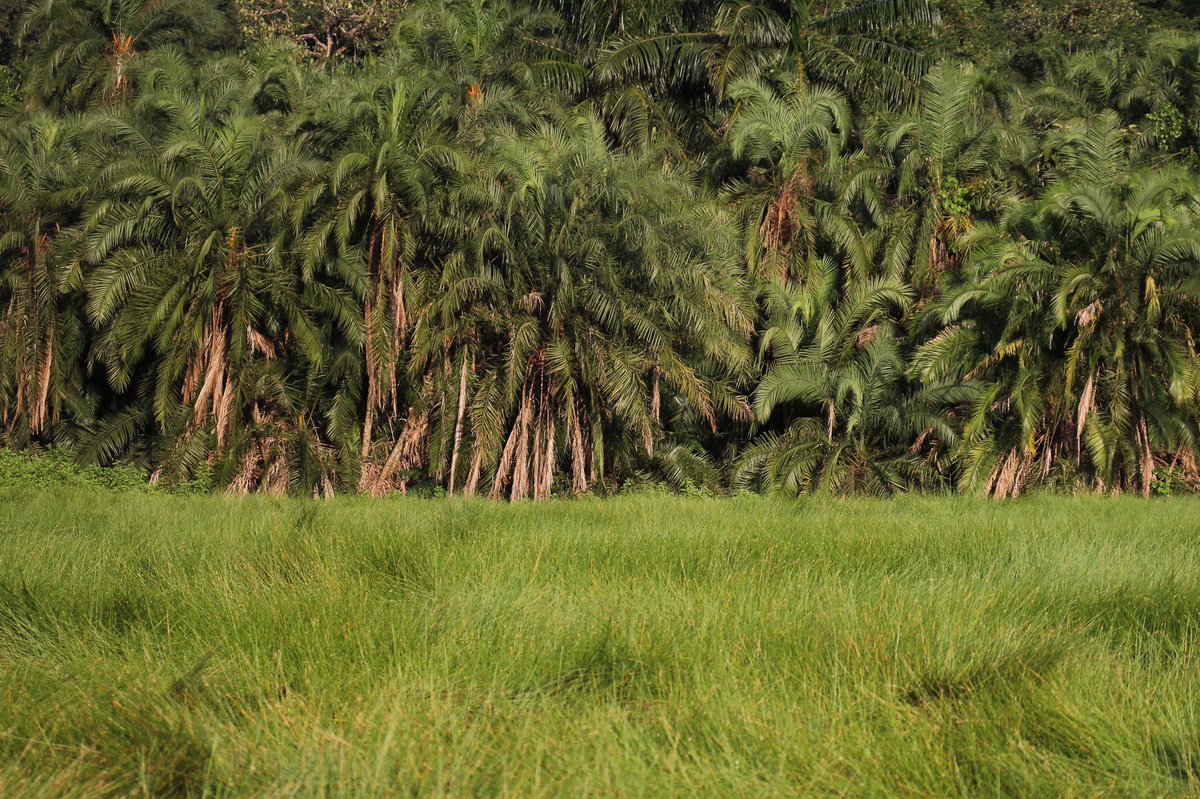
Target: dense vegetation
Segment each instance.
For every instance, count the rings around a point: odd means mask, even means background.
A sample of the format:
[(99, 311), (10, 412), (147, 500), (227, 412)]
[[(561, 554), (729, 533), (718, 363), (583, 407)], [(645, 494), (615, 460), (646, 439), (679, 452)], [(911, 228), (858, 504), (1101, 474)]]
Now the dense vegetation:
[(1136, 499), (1034, 497), (1012, 504), (965, 498), (874, 501), (628, 497), (533, 506), (459, 501), (197, 497), (0, 489), (0, 794), (11, 797), (444, 796), (1185, 797), (1200, 792), (1200, 563), (1193, 498), (1148, 504)]
[(1200, 371), (1193, 331), (1200, 329), (1200, 40), (1181, 4), (1046, 0), (991, 5), (980, 0), (612, 2), (473, 0), (362, 3), (355, 0), (40, 0), (25, 10), (0, 4), (13, 53), (0, 86), (0, 438), (11, 449), (61, 448), (82, 464), (131, 464), (161, 482), (309, 494), (430, 490), (516, 499), (614, 491), (631, 482), (664, 481), (683, 489), (891, 494), (907, 490), (972, 492), (1008, 498), (1039, 485), (1077, 492), (1169, 491), (1199, 484)]

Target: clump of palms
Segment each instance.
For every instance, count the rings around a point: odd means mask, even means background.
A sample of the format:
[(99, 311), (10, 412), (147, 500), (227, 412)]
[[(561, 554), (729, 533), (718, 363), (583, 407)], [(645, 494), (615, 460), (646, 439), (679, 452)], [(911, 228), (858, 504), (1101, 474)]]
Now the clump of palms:
[(959, 265), (957, 241), (970, 231), (983, 209), (1003, 208), (1006, 200), (1003, 165), (1008, 158), (1019, 162), (1027, 145), (1021, 131), (1005, 123), (997, 87), (988, 85), (988, 77), (969, 63), (940, 62), (923, 79), (916, 102), (904, 110), (876, 115), (867, 130), (868, 139), (864, 154), (854, 160), (850, 190), (858, 200), (874, 208), (889, 206), (880, 221), (889, 229), (886, 261), (892, 274), (909, 275), (923, 294), (933, 293), (943, 274)]
[[(649, 457), (660, 435), (665, 404), (684, 402), (709, 424), (744, 411), (735, 387), (750, 365), (745, 344), (751, 322), (726, 220), (696, 194), (682, 174), (644, 157), (612, 154), (599, 119), (584, 115), (498, 139), (488, 158), (486, 224), (480, 231), (474, 257), (449, 262), (456, 268), (444, 273), (445, 292), (421, 338), (417, 365), (459, 377), (453, 434), (446, 460), (450, 486), (460, 478), (453, 469), (466, 468), (461, 484), (470, 495), (487, 479), (492, 496), (548, 498), (561, 461), (568, 465), (571, 490), (582, 493), (604, 480), (616, 449), (637, 442)], [(463, 408), (469, 390), (470, 457), (460, 456)], [(455, 350), (452, 369), (440, 369), (447, 346)], [(456, 334), (445, 340), (438, 331), (450, 329)]]
[(1200, 197), (1195, 192), (1200, 40), (1169, 31), (1051, 59), (1027, 80), (945, 57), (927, 0), (598, 3), (594, 0), (419, 0), (403, 10), (390, 41), (368, 57), (311, 59), (288, 43), (223, 40), (219, 10), (201, 0), (37, 0), (22, 21), (25, 84), (0, 118), (0, 432), (8, 446), (66, 445), (81, 462), (132, 461), (168, 481), (203, 472), (235, 492), (429, 491), (537, 500), (659, 479), (685, 490), (738, 486), (838, 494), (957, 489), (1008, 497), (1042, 486), (1109, 492), (1199, 486), (1195, 341)]
[(307, 200), (316, 215), (304, 232), (305, 257), (310, 269), (326, 268), (355, 290), (362, 309), (361, 323), (354, 325), (362, 351), (365, 385), (346, 397), (360, 394), (363, 414), (360, 443), (360, 485), (365, 488), (379, 483), (379, 458), (373, 458), (377, 413), (399, 421), (409, 393), (403, 377), (403, 349), (411, 333), (410, 295), (424, 276), (413, 271), (429, 269), (423, 258), (423, 240), (437, 228), (437, 188), (455, 172), (457, 156), (451, 140), (455, 111), (433, 81), (417, 73), (395, 78), (370, 77), (345, 99), (320, 110), (315, 119), (315, 137), (337, 143), (329, 174), (312, 190)]
[(1023, 206), (1002, 225), (979, 230), (969, 242), (968, 263), (973, 275), (946, 303), (941, 317), (951, 328), (930, 347), (942, 350), (931, 364), (960, 359), (952, 372), (988, 381), (967, 424), (962, 459), (966, 482), (1001, 496), (1015, 495), (1033, 481), (1057, 474), (1080, 474), (1097, 490), (1137, 489), (1148, 495), (1160, 461), (1182, 462), (1195, 471), (1191, 452), (1196, 433), (1197, 355), (1191, 333), (1198, 318), (1195, 272), (1200, 263), (1194, 179), (1180, 169), (1143, 167), (1129, 157), (1126, 136), (1110, 113), (1062, 133), (1057, 144), (1058, 176), (1038, 203)]
[(754, 395), (754, 411), (765, 431), (741, 454), (736, 480), (742, 487), (778, 488), (790, 493), (815, 493), (887, 495), (915, 488), (934, 489), (948, 485), (950, 448), (956, 438), (949, 411), (961, 399), (966, 391), (952, 381), (931, 381), (924, 385), (909, 379), (901, 323), (915, 296), (912, 287), (884, 276), (854, 281), (842, 291), (836, 264), (827, 258), (802, 285), (779, 284), (770, 293), (775, 323), (762, 334), (761, 348), (769, 363)]

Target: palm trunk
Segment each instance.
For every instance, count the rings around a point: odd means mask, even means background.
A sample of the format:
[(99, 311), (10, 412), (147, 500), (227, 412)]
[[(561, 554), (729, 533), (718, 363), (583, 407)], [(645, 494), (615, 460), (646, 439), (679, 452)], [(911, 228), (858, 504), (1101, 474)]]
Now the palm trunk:
[(463, 352), (460, 374), (458, 404), (448, 483), (448, 495), (453, 497), (458, 460), (462, 437), (467, 385), (467, 356)]
[(367, 389), (360, 462), (364, 477), (360, 479), (360, 488), (366, 473), (366, 466), (370, 457), (373, 436), (374, 414), (380, 399), (380, 392), (378, 384), (378, 363), (379, 355), (374, 344), (372, 332), (372, 322), (377, 305), (383, 301), (380, 268), (382, 231), (376, 221), (371, 232), (368, 256), (368, 268), (371, 281), (368, 297), (364, 303), (365, 361)]
[(535, 501), (545, 501), (551, 499), (556, 462), (555, 431), (554, 420), (547, 401), (544, 417), (542, 468), (539, 473), (539, 483), (535, 492)]
[(365, 414), (360, 457), (361, 465), (365, 467), (368, 461), (372, 442), (375, 400), (377, 391), (376, 386), (374, 363), (375, 359), (370, 328), (370, 324), (373, 308), (372, 302), (368, 300), (364, 305), (365, 345), (365, 361), (367, 382)]
[(469, 472), (463, 491), (463, 495), (467, 497), (474, 497), (476, 493), (481, 474), (483, 457), (482, 449), (475, 447)]
[(529, 472), (530, 429), (532, 421), (533, 398), (527, 390), (517, 425), (518, 433), (512, 484), (510, 495), (510, 502), (524, 499), (528, 492)]
[(578, 408), (573, 402), (569, 409), (568, 428), (572, 450), (572, 474), (573, 480), (572, 489), (575, 494), (585, 493), (589, 489), (586, 468), (586, 451), (579, 416)]
[(1154, 480), (1155, 461), (1149, 438), (1148, 425), (1144, 414), (1140, 414), (1136, 429), (1135, 436), (1139, 453), (1139, 468), (1142, 486), (1142, 494), (1144, 498), (1149, 498)]
[(46, 339), (44, 343), (45, 351), (41, 367), (38, 385), (38, 395), (30, 414), (30, 433), (36, 435), (43, 427), (48, 415), (48, 403), (53, 363), (53, 344), (55, 332), (55, 321), (52, 315), (49, 324)]

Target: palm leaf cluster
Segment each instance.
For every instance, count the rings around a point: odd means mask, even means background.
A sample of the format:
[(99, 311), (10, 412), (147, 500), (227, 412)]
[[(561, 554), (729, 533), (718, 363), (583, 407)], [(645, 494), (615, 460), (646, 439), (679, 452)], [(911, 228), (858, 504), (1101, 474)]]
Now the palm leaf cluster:
[(514, 500), (610, 491), (651, 480), (687, 488), (864, 494), (962, 490), (1009, 498), (1039, 486), (1108, 493), (1196, 483), (1200, 378), (1194, 333), (1200, 320), (1200, 198), (1194, 168), (1200, 133), (1200, 41), (1170, 31), (1143, 48), (1084, 50), (1028, 80), (944, 58), (922, 42), (939, 21), (934, 7), (919, 0), (814, 5), (802, 0), (612, 3), (415, 2), (397, 16), (390, 44), (370, 60), (319, 59), (276, 42), (225, 52), (222, 11), (201, 1), (40, 0), (22, 18), (26, 81), (0, 124), (0, 437), (10, 447), (64, 446), (83, 462), (138, 464), (167, 484), (206, 475), (232, 490), (315, 494), (425, 490)]

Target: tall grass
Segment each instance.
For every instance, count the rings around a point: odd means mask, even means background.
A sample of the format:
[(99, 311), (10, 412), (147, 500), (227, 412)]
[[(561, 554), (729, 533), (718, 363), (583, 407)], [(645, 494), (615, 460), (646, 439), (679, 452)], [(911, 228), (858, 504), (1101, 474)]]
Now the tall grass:
[(955, 498), (833, 503), (633, 497), (532, 506), (414, 500), (305, 501), (7, 489), (0, 494), (0, 796), (32, 796), (938, 796), (1185, 796), (1200, 790), (1200, 502), (1037, 498), (1002, 505)]

